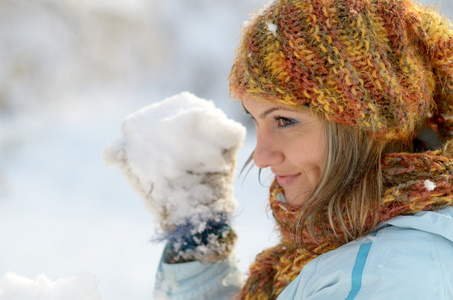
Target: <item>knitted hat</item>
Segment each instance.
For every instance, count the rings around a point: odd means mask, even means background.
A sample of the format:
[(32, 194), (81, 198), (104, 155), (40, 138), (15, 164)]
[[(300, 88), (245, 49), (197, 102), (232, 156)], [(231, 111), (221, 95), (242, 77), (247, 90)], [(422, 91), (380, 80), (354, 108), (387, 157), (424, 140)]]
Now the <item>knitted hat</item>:
[(451, 22), (434, 11), (407, 0), (276, 0), (269, 3), (249, 21), (243, 30), (242, 38), (230, 76), (230, 91), (233, 96), (240, 99), (249, 96), (267, 99), (277, 99), (282, 103), (297, 107), (307, 106), (315, 112), (323, 114), (328, 120), (357, 127), (370, 132), (378, 138), (387, 141), (407, 141), (413, 139), (420, 127), (428, 126), (440, 132), (443, 138), (449, 137), (453, 131), (453, 27)]

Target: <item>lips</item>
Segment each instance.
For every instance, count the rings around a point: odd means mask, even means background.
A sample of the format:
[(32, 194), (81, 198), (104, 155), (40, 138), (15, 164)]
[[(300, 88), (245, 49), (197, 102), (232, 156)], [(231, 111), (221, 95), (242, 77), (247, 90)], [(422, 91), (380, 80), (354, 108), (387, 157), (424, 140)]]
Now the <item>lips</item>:
[(277, 175), (276, 173), (276, 177), (277, 181), (281, 187), (287, 187), (293, 184), (300, 175), (300, 172), (299, 174), (283, 175)]

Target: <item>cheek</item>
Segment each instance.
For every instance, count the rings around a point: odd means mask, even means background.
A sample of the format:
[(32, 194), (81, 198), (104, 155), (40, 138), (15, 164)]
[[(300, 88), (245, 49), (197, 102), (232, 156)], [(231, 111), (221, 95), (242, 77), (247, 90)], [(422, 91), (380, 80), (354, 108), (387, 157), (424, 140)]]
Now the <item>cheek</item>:
[(297, 165), (306, 172), (309, 180), (311, 184), (315, 184), (316, 185), (323, 170), (325, 163), (327, 152), (327, 142), (323, 134), (319, 134), (316, 138), (304, 141), (299, 144), (296, 149), (300, 149), (293, 155), (296, 157)]

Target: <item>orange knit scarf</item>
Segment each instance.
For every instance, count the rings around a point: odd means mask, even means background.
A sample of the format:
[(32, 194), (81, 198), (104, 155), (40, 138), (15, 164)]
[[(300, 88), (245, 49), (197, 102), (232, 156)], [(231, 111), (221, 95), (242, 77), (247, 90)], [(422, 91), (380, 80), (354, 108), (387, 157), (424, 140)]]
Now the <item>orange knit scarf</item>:
[[(453, 159), (451, 150), (437, 151), (422, 153), (396, 153), (383, 156), (382, 167), (386, 189), (382, 198), (379, 221), (383, 222), (401, 214), (414, 214), (421, 211), (436, 210), (448, 206), (453, 206)], [(289, 283), (295, 279), (306, 264), (318, 256), (306, 250), (297, 248), (293, 240), (292, 230), (299, 210), (277, 200), (277, 194), (283, 191), (275, 182), (271, 188), (270, 206), (281, 233), (281, 242), (276, 246), (268, 249), (259, 254), (249, 270), (248, 278), (237, 299), (276, 299)], [(327, 238), (322, 239), (317, 243), (307, 234), (303, 234), (303, 239), (308, 248), (316, 253), (324, 253), (340, 247), (341, 243), (332, 241)]]

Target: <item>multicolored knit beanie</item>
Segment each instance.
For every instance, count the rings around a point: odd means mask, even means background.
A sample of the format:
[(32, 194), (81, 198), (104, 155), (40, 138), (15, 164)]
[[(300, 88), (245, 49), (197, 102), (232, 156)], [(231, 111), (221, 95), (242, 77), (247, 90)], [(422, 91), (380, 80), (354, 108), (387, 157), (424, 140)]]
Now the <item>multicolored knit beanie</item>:
[(243, 30), (242, 38), (230, 76), (230, 91), (233, 96), (240, 99), (249, 96), (278, 100), (282, 103), (298, 107), (305, 106), (337, 123), (351, 125), (370, 132), (379, 139), (385, 141), (408, 141), (413, 139), (420, 128), (427, 126), (439, 132), (442, 138), (449, 138), (453, 131), (453, 24), (433, 11), (407, 0), (276, 0), (269, 3), (248, 22)]

